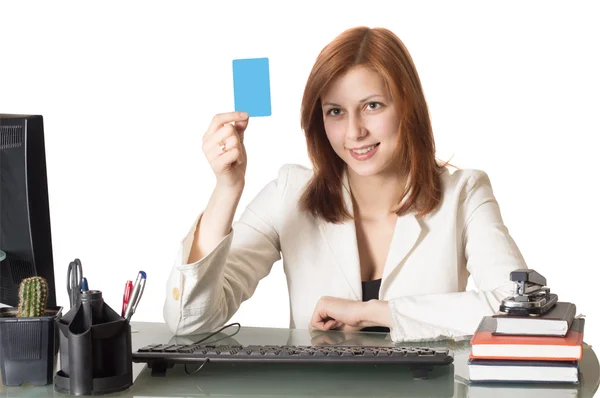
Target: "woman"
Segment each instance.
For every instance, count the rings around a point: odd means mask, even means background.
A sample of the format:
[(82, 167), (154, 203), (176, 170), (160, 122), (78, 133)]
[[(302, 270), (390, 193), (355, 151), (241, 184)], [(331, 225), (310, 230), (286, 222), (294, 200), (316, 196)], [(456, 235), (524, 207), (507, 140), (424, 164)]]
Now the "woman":
[[(234, 112), (216, 115), (204, 136), (203, 150), (218, 180), (208, 204), (183, 241), (179, 256), (169, 276), (163, 316), (173, 332), (182, 335), (209, 331), (222, 326), (253, 293), (259, 281), (269, 273), (273, 263), (283, 258), (290, 298), (290, 328), (390, 331), (393, 342), (471, 335), (483, 316), (496, 313), (502, 299), (512, 293), (509, 272), (527, 266), (505, 227), (487, 175), (480, 170), (458, 170), (451, 174), (446, 165), (436, 162), (434, 141), (427, 107), (414, 63), (404, 45), (390, 30), (359, 27), (345, 31), (322, 50), (307, 81), (302, 103), (301, 121), (313, 170), (297, 165), (284, 165), (276, 177), (252, 200), (234, 226), (232, 222), (244, 186), (246, 155), (243, 144), (248, 115)], [(465, 291), (469, 274), (473, 276), (477, 291)]]

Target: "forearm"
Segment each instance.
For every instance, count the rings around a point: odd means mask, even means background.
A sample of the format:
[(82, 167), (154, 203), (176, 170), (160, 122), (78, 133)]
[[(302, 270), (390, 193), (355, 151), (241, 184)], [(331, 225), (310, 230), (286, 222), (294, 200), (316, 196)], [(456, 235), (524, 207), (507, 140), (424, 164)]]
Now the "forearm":
[(502, 299), (512, 293), (511, 285), (504, 285), (492, 290), (485, 290), (433, 294), (411, 295), (390, 299), (388, 302), (392, 316), (392, 340), (399, 341), (430, 340), (444, 338), (461, 339), (474, 333), (483, 316), (491, 316), (497, 312)]
[(190, 252), (188, 263), (192, 263), (201, 259), (215, 248), (222, 239), (230, 233), (234, 216), (243, 191), (243, 184), (237, 187), (228, 187), (217, 185), (214, 190), (194, 234), (194, 238)]
[(391, 328), (392, 326), (391, 312), (387, 301), (377, 300), (372, 300), (362, 303), (361, 314), (360, 316), (361, 320), (361, 327), (382, 326)]

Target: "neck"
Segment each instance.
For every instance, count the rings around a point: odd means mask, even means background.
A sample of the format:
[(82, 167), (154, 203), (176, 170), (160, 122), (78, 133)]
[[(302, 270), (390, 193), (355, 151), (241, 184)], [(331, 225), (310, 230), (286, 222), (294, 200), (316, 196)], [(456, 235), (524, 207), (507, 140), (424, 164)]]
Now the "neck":
[(397, 205), (406, 180), (394, 174), (380, 174), (366, 177), (358, 175), (348, 168), (348, 180), (352, 196), (354, 211), (354, 215), (363, 219), (379, 219), (390, 216), (393, 212), (393, 208)]

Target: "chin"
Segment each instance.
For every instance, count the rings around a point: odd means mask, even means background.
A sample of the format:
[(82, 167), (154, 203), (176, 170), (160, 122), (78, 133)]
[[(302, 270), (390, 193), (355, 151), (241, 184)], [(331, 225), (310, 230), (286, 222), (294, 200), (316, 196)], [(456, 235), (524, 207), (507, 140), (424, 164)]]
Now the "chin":
[(351, 159), (347, 164), (348, 168), (354, 173), (362, 177), (368, 177), (376, 175), (381, 173), (384, 169), (378, 164), (356, 164), (357, 160)]

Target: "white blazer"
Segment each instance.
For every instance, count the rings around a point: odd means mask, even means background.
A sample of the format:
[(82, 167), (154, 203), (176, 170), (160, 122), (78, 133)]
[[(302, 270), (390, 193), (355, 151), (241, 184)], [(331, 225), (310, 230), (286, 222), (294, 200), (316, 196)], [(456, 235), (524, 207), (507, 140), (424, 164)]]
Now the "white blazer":
[[(187, 263), (200, 214), (184, 238), (168, 280), (163, 316), (172, 333), (182, 335), (211, 331), (224, 325), (235, 313), (243, 301), (251, 297), (260, 280), (268, 275), (274, 263), (282, 258), (290, 297), (290, 328), (307, 329), (317, 301), (324, 295), (362, 301), (361, 277), (355, 225), (352, 220), (338, 225), (319, 220), (298, 209), (299, 198), (312, 175), (312, 170), (302, 166), (288, 164), (280, 168), (277, 178), (266, 185), (247, 207), (230, 232), (213, 251), (195, 263)], [(441, 177), (443, 194), (441, 208), (423, 218), (408, 214), (398, 218), (385, 264), (379, 296), (380, 300), (388, 301), (393, 323), (390, 333), (392, 341), (419, 341), (443, 338), (466, 338), (473, 334), (483, 316), (497, 313), (502, 299), (513, 294), (513, 284), (508, 277), (512, 270), (528, 267), (504, 224), (487, 173), (477, 170), (458, 170), (452, 173), (445, 169)], [(344, 200), (352, 215), (352, 204), (347, 175), (343, 175)], [(473, 277), (476, 291), (465, 291), (469, 274)]]

